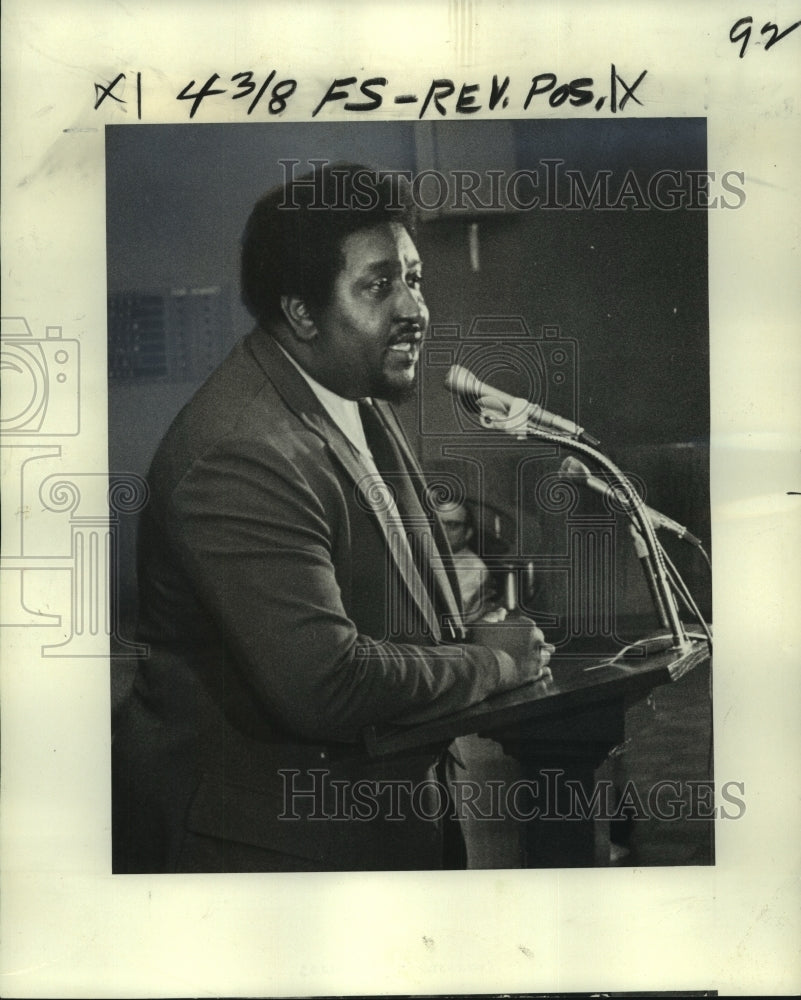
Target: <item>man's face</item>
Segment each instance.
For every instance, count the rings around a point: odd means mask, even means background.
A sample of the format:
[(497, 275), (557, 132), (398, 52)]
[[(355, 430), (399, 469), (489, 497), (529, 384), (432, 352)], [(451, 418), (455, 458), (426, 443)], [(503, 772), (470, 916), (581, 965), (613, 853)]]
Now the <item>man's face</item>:
[(473, 533), (469, 521), (468, 511), (460, 505), (456, 505), (449, 509), (440, 512), (440, 519), (444, 527), (451, 549), (455, 553), (460, 552), (467, 547)]
[(385, 223), (350, 234), (341, 245), (344, 265), (335, 279), (329, 303), (313, 316), (318, 333), (313, 344), (313, 377), (338, 394), (351, 399), (369, 396), (398, 401), (409, 395), (414, 388), (421, 342), (428, 326), (428, 312), (421, 290), (421, 263), (415, 246), (405, 227), (398, 223)]

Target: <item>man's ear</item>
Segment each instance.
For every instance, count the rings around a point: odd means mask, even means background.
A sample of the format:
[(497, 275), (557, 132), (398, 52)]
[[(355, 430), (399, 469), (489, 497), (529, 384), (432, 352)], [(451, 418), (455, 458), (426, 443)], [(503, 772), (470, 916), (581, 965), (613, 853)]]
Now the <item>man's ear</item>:
[(289, 295), (280, 297), (282, 311), (289, 325), (293, 335), (299, 340), (306, 342), (313, 340), (318, 334), (316, 325), (304, 300), (296, 296)]

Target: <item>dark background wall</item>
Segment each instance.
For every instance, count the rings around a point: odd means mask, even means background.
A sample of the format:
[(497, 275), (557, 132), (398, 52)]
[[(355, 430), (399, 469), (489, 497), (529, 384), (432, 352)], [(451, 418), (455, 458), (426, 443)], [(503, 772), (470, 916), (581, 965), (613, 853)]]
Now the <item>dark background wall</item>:
[[(441, 358), (464, 349), (476, 317), (496, 318), (494, 341), (504, 387), (525, 393), (531, 380), (520, 382), (499, 345), (517, 336), (540, 366), (546, 404), (579, 421), (603, 441), (603, 450), (646, 485), (648, 502), (686, 524), (709, 543), (708, 440), (709, 435), (706, 212), (698, 209), (664, 210), (634, 207), (635, 197), (624, 210), (537, 209), (529, 211), (435, 213), (419, 226), (417, 241), (424, 263), (425, 290), (434, 326), (428, 347), (446, 347), (445, 355), (427, 352), (421, 398), (403, 407), (403, 418), (430, 471), (460, 478), (473, 498), (501, 511), (513, 551), (541, 561), (536, 610), (561, 621), (572, 584), (558, 565), (566, 550), (566, 511), (544, 509), (538, 486), (564, 457), (556, 450), (458, 430), (452, 398), (442, 385)], [(643, 184), (658, 170), (705, 170), (705, 122), (697, 119), (642, 120), (450, 121), (431, 127), (412, 123), (276, 124), (109, 127), (106, 132), (108, 292), (218, 285), (232, 289), (230, 328), (220, 330), (220, 357), (252, 324), (238, 301), (238, 242), (255, 198), (284, 178), (278, 160), (325, 158), (406, 170), (481, 168), (544, 170), (543, 161), (556, 158), (591, 181), (598, 171), (611, 171), (610, 190), (616, 193), (630, 169)], [(144, 473), (160, 436), (197, 385), (187, 382), (111, 383), (109, 392), (110, 470)], [(615, 602), (621, 616), (650, 606), (627, 535), (616, 525)], [(707, 615), (712, 601), (708, 577), (694, 552), (666, 543)], [(542, 334), (543, 326), (556, 327), (570, 354), (569, 372), (557, 387)], [(122, 591), (124, 611), (130, 608), (133, 585), (130, 529), (124, 537)], [(572, 514), (609, 517), (601, 503), (585, 497)]]

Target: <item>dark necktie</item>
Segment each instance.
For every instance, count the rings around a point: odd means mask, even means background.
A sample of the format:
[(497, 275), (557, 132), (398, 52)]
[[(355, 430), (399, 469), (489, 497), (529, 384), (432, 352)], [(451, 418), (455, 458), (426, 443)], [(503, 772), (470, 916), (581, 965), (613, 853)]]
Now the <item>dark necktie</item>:
[(416, 534), (421, 529), (430, 528), (430, 522), (412, 485), (409, 470), (396, 439), (377, 407), (366, 401), (359, 401), (359, 407), (366, 439), (377, 469), (395, 497), (399, 514), (408, 530)]
[(405, 529), (407, 541), (415, 564), (425, 587), (438, 612), (440, 622), (446, 621), (444, 631), (448, 638), (458, 638), (453, 619), (458, 610), (455, 597), (442, 564), (442, 559), (433, 535), (431, 522), (413, 485), (420, 477), (417, 471), (409, 467), (394, 431), (388, 424), (379, 408), (368, 401), (359, 401), (359, 408), (366, 439), (378, 471), (395, 500), (397, 511)]

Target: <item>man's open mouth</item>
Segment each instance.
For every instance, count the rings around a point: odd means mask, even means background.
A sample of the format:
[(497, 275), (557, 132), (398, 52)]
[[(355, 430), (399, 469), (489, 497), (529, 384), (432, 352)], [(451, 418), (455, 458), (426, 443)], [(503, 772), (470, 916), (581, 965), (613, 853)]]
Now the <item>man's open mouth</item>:
[(398, 353), (407, 355), (415, 360), (419, 354), (419, 348), (423, 338), (421, 330), (410, 330), (398, 335), (393, 339), (389, 346), (389, 350)]

